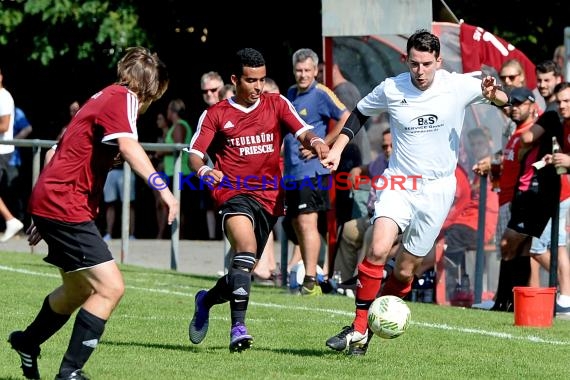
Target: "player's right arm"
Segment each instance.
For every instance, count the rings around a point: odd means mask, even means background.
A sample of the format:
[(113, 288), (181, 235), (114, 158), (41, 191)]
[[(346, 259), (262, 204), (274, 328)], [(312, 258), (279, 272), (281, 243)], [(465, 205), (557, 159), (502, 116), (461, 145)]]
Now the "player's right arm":
[(206, 153), (216, 133), (216, 125), (208, 110), (207, 110), (202, 113), (199, 119), (196, 132), (192, 138), (190, 145), (186, 150), (189, 154), (189, 167), (200, 177), (206, 176), (211, 177), (213, 185), (217, 185), (223, 178), (223, 172), (207, 166), (207, 157)]

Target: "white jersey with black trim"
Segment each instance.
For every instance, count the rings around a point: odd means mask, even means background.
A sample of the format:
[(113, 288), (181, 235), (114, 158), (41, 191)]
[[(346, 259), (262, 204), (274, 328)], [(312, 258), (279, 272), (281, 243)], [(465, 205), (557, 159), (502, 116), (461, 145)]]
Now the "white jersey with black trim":
[(460, 140), (467, 105), (479, 103), (490, 103), (482, 94), (481, 80), (467, 74), (451, 73), (445, 70), (438, 70), (431, 86), (426, 91), (421, 91), (412, 84), (410, 73), (406, 72), (395, 77), (387, 78), (356, 104), (358, 109), (365, 116), (376, 116), (383, 112), (389, 112), (393, 149), (385, 175), (421, 176), (425, 179), (439, 178), (453, 176), (457, 164)]

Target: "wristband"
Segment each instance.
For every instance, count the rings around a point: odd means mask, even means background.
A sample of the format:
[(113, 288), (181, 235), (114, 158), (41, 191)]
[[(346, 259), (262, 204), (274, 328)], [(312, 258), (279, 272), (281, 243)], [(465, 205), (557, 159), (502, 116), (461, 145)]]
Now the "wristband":
[(212, 168), (206, 165), (204, 165), (200, 167), (197, 172), (198, 176), (200, 177), (204, 176), (207, 171), (212, 170), (213, 170)]
[(318, 141), (319, 142), (323, 143), (324, 145), (325, 143), (325, 142), (322, 138), (318, 137), (313, 137), (310, 141), (310, 146), (313, 147), (313, 144)]

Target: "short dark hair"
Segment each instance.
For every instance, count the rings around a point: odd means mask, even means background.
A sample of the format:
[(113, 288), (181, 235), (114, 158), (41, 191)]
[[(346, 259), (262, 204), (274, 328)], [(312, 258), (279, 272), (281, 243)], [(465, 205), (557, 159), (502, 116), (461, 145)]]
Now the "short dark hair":
[(413, 34), (408, 38), (406, 50), (407, 54), (409, 55), (412, 48), (419, 51), (424, 52), (435, 53), (435, 57), (439, 59), (440, 51), (440, 42), (438, 37), (425, 29), (419, 29)]
[(547, 73), (553, 72), (554, 76), (558, 77), (562, 76), (562, 70), (560, 66), (555, 61), (551, 60), (545, 60), (536, 65), (536, 73), (546, 74)]
[(240, 50), (236, 54), (232, 74), (239, 78), (243, 73), (243, 68), (248, 67), (255, 68), (265, 66), (265, 61), (263, 55), (258, 51), (252, 48), (245, 48)]
[(558, 84), (557, 84), (554, 89), (554, 93), (556, 94), (568, 88), (570, 88), (570, 82), (562, 82)]

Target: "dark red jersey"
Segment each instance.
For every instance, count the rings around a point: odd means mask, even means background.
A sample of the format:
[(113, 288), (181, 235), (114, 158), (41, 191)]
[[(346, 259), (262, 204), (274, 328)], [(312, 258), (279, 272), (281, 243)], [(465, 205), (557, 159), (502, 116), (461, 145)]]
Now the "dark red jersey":
[(118, 153), (117, 138), (122, 137), (138, 138), (136, 123), (139, 105), (137, 96), (125, 87), (118, 85), (111, 85), (91, 97), (73, 118), (57, 146), (55, 155), (41, 173), (31, 195), (28, 210), (32, 214), (48, 218), (69, 222), (83, 222), (96, 219), (106, 176)]
[(197, 131), (190, 144), (190, 152), (198, 155), (203, 158), (207, 152), (215, 163), (215, 168), (223, 172), (224, 180), (212, 190), (212, 195), (217, 207), (237, 194), (245, 194), (253, 197), (268, 211), (274, 215), (282, 215), (284, 211), (284, 190), (281, 182), (280, 151), (284, 135), (289, 132), (297, 136), (311, 128), (299, 116), (289, 101), (279, 94), (262, 94), (258, 102), (249, 108), (242, 107), (230, 99), (220, 102), (206, 110), (199, 119)]

